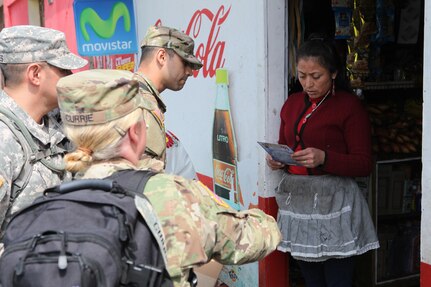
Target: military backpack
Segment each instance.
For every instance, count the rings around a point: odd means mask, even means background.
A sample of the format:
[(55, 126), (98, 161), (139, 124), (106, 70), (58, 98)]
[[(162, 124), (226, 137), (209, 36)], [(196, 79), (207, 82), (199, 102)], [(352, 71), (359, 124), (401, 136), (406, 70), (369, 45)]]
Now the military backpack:
[[(33, 204), (14, 214), (5, 231), (4, 241), (5, 249), (0, 259), (0, 287), (18, 287), (41, 286), (48, 287), (69, 286), (92, 287), (137, 286), (172, 286), (172, 282), (166, 270), (166, 262), (163, 235), (161, 228), (149, 202), (143, 192), (147, 181), (154, 173), (148, 171), (126, 170), (115, 173), (106, 179), (87, 179), (71, 181), (46, 190)], [(141, 203), (137, 210), (137, 200)]]

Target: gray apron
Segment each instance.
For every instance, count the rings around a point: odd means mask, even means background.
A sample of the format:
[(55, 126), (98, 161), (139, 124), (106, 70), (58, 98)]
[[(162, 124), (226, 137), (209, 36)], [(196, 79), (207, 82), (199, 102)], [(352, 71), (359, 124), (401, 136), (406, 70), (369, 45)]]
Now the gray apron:
[(362, 254), (368, 251), (379, 247), (379, 243), (366, 201), (357, 184), (352, 178), (327, 175), (319, 176), (309, 176), (285, 174), (276, 191), (276, 198), (279, 208), (277, 221), (282, 234), (282, 241), (277, 249), (284, 252), (290, 252), (293, 257), (300, 260), (315, 262), (324, 261), (330, 258), (343, 258)]

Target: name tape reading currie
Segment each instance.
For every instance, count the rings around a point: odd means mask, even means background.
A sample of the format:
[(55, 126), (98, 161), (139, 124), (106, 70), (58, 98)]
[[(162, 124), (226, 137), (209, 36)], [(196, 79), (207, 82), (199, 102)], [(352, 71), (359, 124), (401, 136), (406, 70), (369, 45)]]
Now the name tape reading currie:
[(81, 123), (79, 124), (86, 123), (90, 123), (94, 121), (93, 118), (93, 114), (74, 115), (68, 114), (64, 114), (64, 120), (70, 123)]

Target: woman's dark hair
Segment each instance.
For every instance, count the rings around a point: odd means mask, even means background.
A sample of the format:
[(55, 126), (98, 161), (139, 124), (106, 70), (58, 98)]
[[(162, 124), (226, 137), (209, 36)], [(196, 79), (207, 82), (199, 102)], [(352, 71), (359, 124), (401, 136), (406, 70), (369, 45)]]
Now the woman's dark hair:
[(336, 48), (334, 41), (323, 34), (314, 33), (309, 36), (308, 40), (303, 43), (299, 48), (297, 52), (296, 59), (296, 64), (301, 59), (307, 58), (311, 57), (316, 58), (320, 65), (328, 70), (331, 74), (337, 71), (337, 76), (335, 80), (335, 88), (338, 90), (352, 91), (350, 84), (346, 76), (345, 65), (341, 62), (341, 58)]

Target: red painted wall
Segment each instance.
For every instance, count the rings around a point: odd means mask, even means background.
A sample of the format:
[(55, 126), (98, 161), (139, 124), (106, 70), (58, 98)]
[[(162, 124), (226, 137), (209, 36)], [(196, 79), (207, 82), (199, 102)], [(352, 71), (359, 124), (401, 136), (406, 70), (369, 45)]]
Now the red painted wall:
[(213, 178), (200, 173), (197, 173), (198, 180), (202, 182), (204, 184), (211, 190), (213, 191)]
[(71, 51), (76, 54), (77, 50), (75, 28), (74, 16), (73, 11), (73, 0), (67, 0), (55, 1), (51, 4), (48, 3), (48, 0), (44, 0), (44, 26), (50, 28), (56, 29), (61, 31), (65, 33), (68, 46)]
[(4, 10), (4, 15), (5, 27), (8, 27), (16, 25), (24, 25), (29, 23), (28, 14), (28, 1), (26, 0), (4, 0), (3, 4)]
[(431, 286), (431, 265), (421, 262), (420, 269), (420, 286), (422, 287), (426, 287)]
[[(289, 287), (289, 276), (288, 255), (289, 254), (277, 251), (275, 251), (259, 262), (259, 286), (264, 287), (270, 287), (274, 286), (281, 287)], [(278, 206), (276, 202), (275, 197), (265, 198), (259, 197), (258, 207), (267, 213), (277, 219)]]

